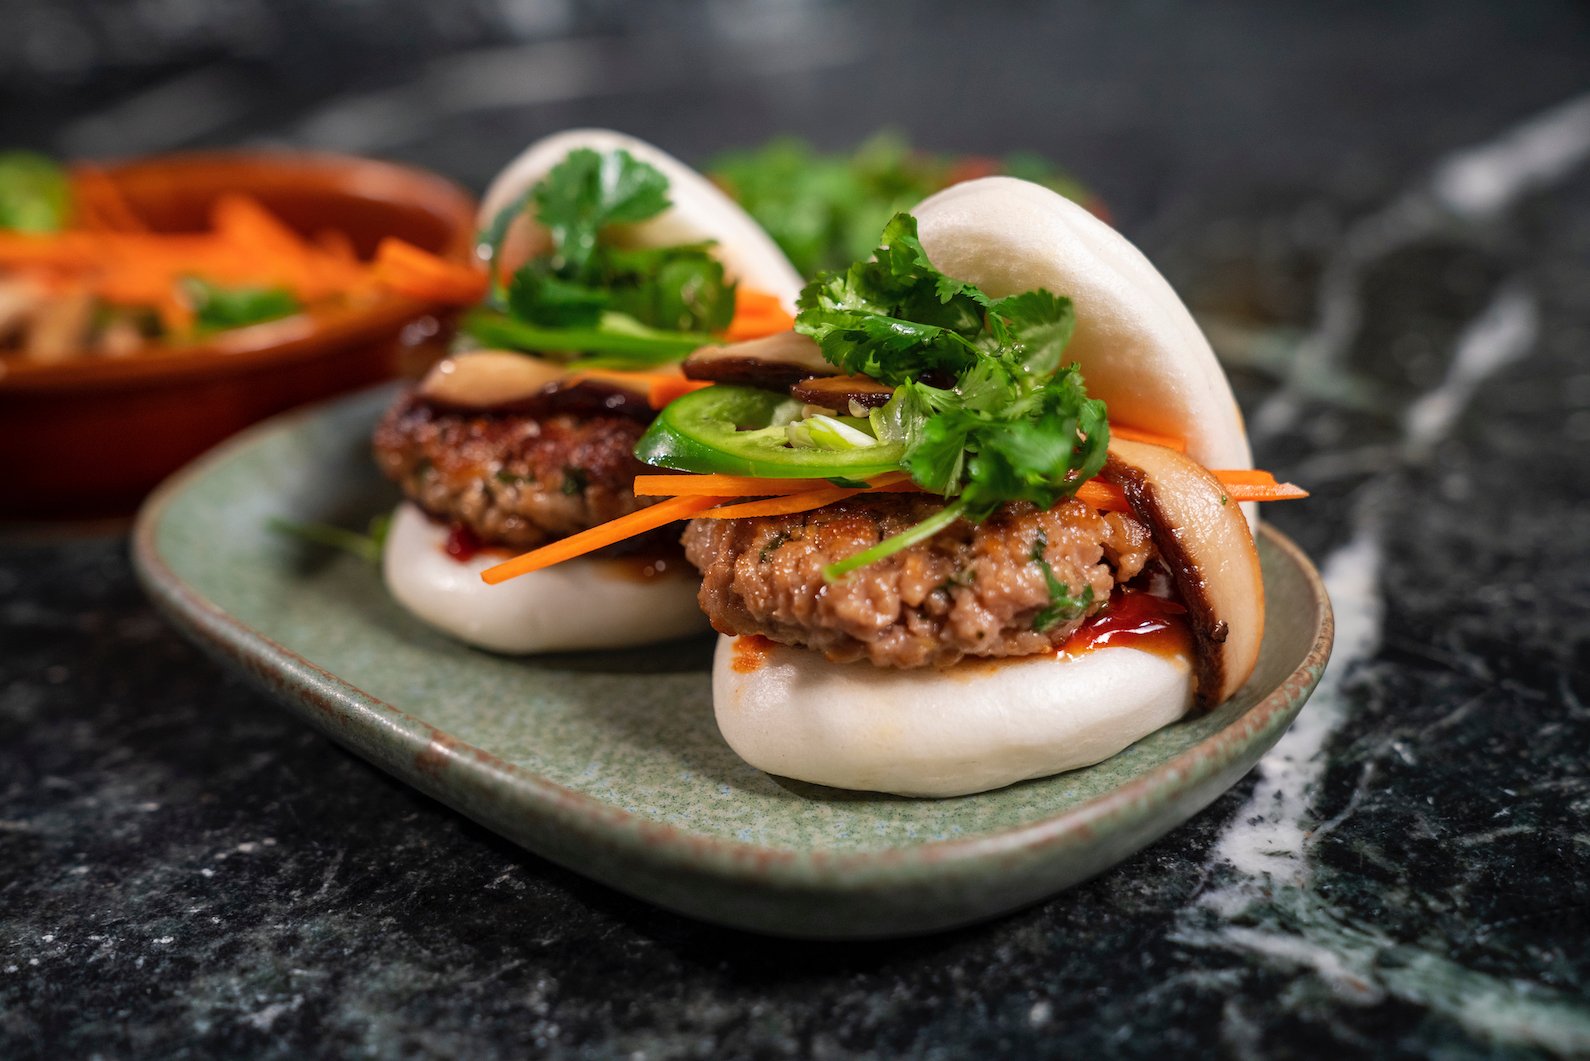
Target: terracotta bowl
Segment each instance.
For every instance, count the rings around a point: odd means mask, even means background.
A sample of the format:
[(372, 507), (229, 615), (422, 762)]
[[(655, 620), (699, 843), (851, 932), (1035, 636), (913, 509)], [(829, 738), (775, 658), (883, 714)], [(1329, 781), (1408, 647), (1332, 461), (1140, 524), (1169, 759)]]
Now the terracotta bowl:
[[(453, 315), (444, 308), (391, 295), (357, 307), (327, 308), (219, 334), (203, 343), (152, 347), (126, 358), (85, 357), (38, 365), (12, 360), (0, 361), (0, 465), (7, 481), (0, 493), (0, 519), (53, 519), (126, 514), (165, 476), (240, 428), (291, 407), (394, 377), (405, 362), (421, 363), (448, 339)], [(431, 173), (378, 161), (332, 155), (215, 153), (169, 156), (105, 167), (138, 215), (157, 231), (203, 230), (213, 201), (227, 191), (251, 194), (289, 225), (307, 234), (334, 228), (346, 234), (362, 257), (369, 257), (381, 238), (391, 235), (462, 261), (473, 252), (476, 203), (464, 189)]]

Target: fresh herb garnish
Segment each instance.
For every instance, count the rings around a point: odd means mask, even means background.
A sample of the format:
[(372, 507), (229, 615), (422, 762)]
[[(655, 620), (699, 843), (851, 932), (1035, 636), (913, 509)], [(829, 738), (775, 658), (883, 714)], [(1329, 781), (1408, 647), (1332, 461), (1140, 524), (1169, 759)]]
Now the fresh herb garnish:
[(274, 517), (268, 520), (267, 527), (273, 532), (314, 544), (338, 549), (372, 564), (379, 564), (391, 521), (389, 515), (377, 515), (370, 520), (365, 533), (323, 523), (294, 521)]
[[(896, 386), (892, 400), (868, 418), (878, 442), (904, 444), (901, 465), (918, 485), (953, 500), (922, 523), (825, 569), (825, 577), (834, 579), (926, 539), (961, 518), (980, 522), (1006, 501), (1026, 501), (1049, 509), (1102, 469), (1109, 439), (1104, 402), (1088, 398), (1077, 366), (1060, 364), (1075, 321), (1069, 300), (1039, 289), (994, 300), (975, 286), (945, 276), (931, 264), (917, 237), (915, 218), (901, 212), (888, 223), (873, 260), (854, 264), (843, 273), (823, 274), (802, 292), (796, 330), (817, 339), (827, 360), (846, 371), (869, 375)], [(954, 380), (948, 387), (924, 382), (924, 378)]]
[(1048, 540), (1045, 531), (1039, 530), (1031, 554), (1031, 559), (1039, 568), (1045, 580), (1050, 603), (1036, 614), (1033, 621), (1033, 629), (1038, 632), (1046, 632), (1059, 623), (1071, 621), (1082, 617), (1095, 598), (1091, 585), (1085, 585), (1081, 593), (1073, 595), (1066, 584), (1058, 580), (1045, 556)]
[(251, 286), (224, 287), (193, 276), (183, 280), (183, 289), (193, 307), (195, 331), (201, 335), (250, 325), (293, 315), (303, 309), (299, 300), (288, 289)]
[(768, 563), (775, 552), (791, 539), (791, 532), (787, 530), (779, 530), (772, 535), (762, 547), (758, 557), (759, 563)]
[(0, 229), (33, 233), (55, 232), (65, 227), (71, 210), (71, 196), (69, 179), (64, 169), (47, 156), (25, 151), (0, 152)]
[(659, 215), (669, 207), (667, 179), (659, 170), (621, 150), (603, 153), (578, 148), (550, 171), (521, 202), (503, 213), (482, 238), (493, 260), (514, 217), (530, 208), (550, 238), (551, 248), (518, 268), (504, 288), (492, 292), (490, 312), (477, 313), (465, 321), (465, 330), (485, 345), (572, 355), (600, 354), (615, 364), (639, 367), (670, 361), (714, 340), (710, 334), (726, 327), (733, 315), (735, 292), (706, 242), (656, 248), (621, 247), (607, 238), (613, 226), (638, 223)]
[(585, 469), (574, 465), (564, 466), (560, 487), (561, 493), (567, 496), (573, 496), (582, 493), (589, 484), (589, 476)]
[(1010, 155), (1002, 159), (957, 159), (913, 150), (901, 135), (883, 131), (848, 153), (822, 154), (800, 139), (783, 136), (754, 149), (728, 153), (713, 161), (710, 171), (769, 233), (803, 275), (810, 276), (824, 269), (840, 269), (870, 253), (878, 232), (893, 214), (961, 178), (1000, 172), (1043, 184), (1079, 202), (1090, 198), (1085, 189), (1041, 157), (1029, 154)]
[(667, 179), (659, 170), (622, 150), (602, 153), (583, 147), (572, 152), (530, 191), (540, 222), (548, 228), (554, 245), (548, 264), (562, 276), (577, 276), (587, 271), (597, 256), (600, 231), (610, 224), (642, 222), (661, 213), (669, 206)]

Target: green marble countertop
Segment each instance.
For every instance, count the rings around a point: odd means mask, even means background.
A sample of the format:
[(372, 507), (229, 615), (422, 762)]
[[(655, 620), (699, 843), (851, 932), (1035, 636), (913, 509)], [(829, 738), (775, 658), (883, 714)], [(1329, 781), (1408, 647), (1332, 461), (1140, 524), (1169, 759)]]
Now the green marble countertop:
[[(135, 586), (119, 535), (14, 529), (0, 541), (0, 1056), (969, 1056), (1590, 1056), (1590, 39), (1583, 7), (1458, 4), (1331, 10), (1248, 4), (1189, 12), (920, 5), (908, 19), (884, 6), (822, 4), (742, 19), (743, 62), (655, 26), (606, 27), (562, 51), (455, 52), (438, 36), (410, 87), (368, 63), (310, 100), (271, 94), (270, 66), (235, 57), (182, 73), (173, 99), (234, 77), (184, 143), (269, 138), (415, 159), (478, 185), (524, 141), (562, 125), (605, 122), (695, 156), (784, 127), (839, 144), (891, 122), (932, 146), (971, 152), (1030, 146), (1063, 160), (1105, 195), (1121, 224), (1184, 293), (1233, 373), (1262, 464), (1315, 492), (1271, 517), (1314, 556), (1329, 582), (1339, 626), (1333, 666), (1294, 728), (1250, 776), (1183, 828), (1096, 880), (1001, 921), (913, 941), (840, 945), (781, 942), (705, 926), (636, 902), (528, 855), (341, 751), (211, 664), (156, 617)], [(0, 113), (6, 138), (85, 152), (171, 147), (169, 125), (100, 106), (87, 90)]]

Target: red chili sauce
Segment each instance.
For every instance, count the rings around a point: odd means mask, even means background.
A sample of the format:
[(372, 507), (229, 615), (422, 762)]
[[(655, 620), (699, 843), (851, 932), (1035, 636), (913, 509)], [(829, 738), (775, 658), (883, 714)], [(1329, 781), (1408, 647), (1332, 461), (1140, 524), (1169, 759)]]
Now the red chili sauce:
[(1116, 587), (1106, 607), (1083, 623), (1057, 651), (1060, 657), (1075, 657), (1092, 649), (1109, 645), (1135, 648), (1164, 656), (1193, 654), (1193, 638), (1184, 605), (1139, 589)]
[(444, 550), (449, 557), (461, 563), (468, 562), (482, 552), (486, 546), (471, 529), (461, 523), (453, 523), (449, 527)]
[(731, 668), (737, 673), (742, 674), (754, 673), (765, 663), (776, 644), (769, 639), (760, 635), (742, 635), (735, 638), (732, 644)]

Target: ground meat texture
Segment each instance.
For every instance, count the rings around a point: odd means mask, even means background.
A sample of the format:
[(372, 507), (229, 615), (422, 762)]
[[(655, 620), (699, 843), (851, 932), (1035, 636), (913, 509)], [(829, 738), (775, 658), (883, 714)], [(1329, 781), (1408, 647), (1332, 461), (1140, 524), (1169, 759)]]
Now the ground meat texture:
[(525, 550), (632, 512), (646, 504), (632, 493), (633, 477), (649, 470), (633, 457), (633, 448), (646, 425), (621, 417), (441, 411), (409, 394), (392, 407), (375, 430), (373, 443), (376, 462), (409, 499), (436, 519), (465, 526), (486, 544)]
[[(1030, 655), (1054, 649), (1107, 600), (1114, 585), (1135, 578), (1154, 555), (1148, 530), (1129, 515), (1099, 512), (1074, 499), (1046, 512), (1028, 504), (1008, 504), (979, 526), (961, 520), (938, 535), (829, 585), (822, 580), (822, 568), (921, 521), (943, 506), (938, 498), (880, 493), (792, 516), (691, 522), (684, 539), (687, 555), (704, 576), (699, 600), (716, 629), (727, 634), (761, 634), (779, 642), (810, 646), (838, 663), (862, 659), (890, 667), (948, 666), (964, 658)], [(1039, 555), (1069, 595), (1091, 590), (1091, 602), (1078, 611), (1058, 615)]]

